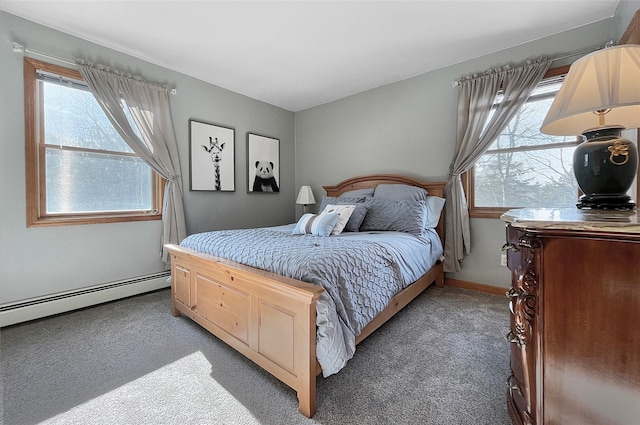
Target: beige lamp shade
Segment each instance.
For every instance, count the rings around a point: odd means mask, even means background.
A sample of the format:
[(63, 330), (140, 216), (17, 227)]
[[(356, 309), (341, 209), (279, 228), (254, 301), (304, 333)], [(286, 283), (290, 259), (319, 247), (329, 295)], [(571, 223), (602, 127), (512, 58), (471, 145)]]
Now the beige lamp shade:
[(296, 204), (300, 204), (307, 205), (315, 204), (315, 199), (312, 191), (310, 186), (301, 186), (300, 190), (297, 197)]
[[(626, 128), (640, 128), (640, 45), (629, 44), (606, 48), (582, 57), (572, 64), (563, 84), (549, 110), (541, 128), (541, 132), (552, 135), (579, 135), (586, 131), (600, 127), (620, 126)], [(603, 114), (595, 111), (609, 110)]]

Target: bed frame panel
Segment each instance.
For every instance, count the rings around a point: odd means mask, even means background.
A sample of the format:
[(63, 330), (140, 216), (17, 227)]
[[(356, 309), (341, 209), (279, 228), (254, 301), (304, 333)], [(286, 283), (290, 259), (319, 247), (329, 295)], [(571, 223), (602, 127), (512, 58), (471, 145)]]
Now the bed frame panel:
[[(171, 260), (172, 288), (172, 315), (177, 316), (184, 314), (289, 386), (297, 392), (300, 412), (310, 418), (316, 413), (316, 376), (321, 370), (315, 356), (316, 344), (316, 303), (323, 289), (317, 286), (171, 244), (167, 246)], [(420, 279), (394, 297), (387, 308), (376, 317), (356, 338), (356, 343), (360, 342), (433, 283), (440, 287), (444, 285), (443, 263), (438, 263)], [(444, 182), (425, 183), (405, 176), (383, 174), (351, 178), (333, 186), (324, 186), (328, 196), (337, 196), (346, 191), (365, 188), (372, 188), (383, 183), (402, 183), (425, 188), (429, 194), (443, 197)], [(444, 242), (443, 221), (441, 216), (437, 231)]]

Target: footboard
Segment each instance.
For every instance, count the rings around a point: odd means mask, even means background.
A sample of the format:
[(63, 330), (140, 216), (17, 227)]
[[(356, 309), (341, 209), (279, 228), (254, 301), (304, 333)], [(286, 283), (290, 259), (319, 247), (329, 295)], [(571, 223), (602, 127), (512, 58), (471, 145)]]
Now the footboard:
[(167, 245), (171, 258), (172, 290), (172, 314), (177, 316), (183, 313), (289, 386), (296, 390), (299, 401), (299, 409), (306, 417), (312, 417), (316, 410), (316, 302), (324, 289), (317, 286), (201, 253), (175, 245)]

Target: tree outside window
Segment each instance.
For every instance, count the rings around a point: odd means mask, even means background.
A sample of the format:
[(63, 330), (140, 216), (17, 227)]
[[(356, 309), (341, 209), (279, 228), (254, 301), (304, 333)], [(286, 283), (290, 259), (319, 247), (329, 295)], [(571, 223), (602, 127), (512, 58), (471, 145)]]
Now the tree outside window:
[(486, 213), (498, 215), (508, 209), (526, 207), (574, 207), (580, 192), (573, 174), (572, 161), (573, 151), (580, 142), (577, 137), (550, 136), (540, 133), (540, 127), (553, 100), (562, 83), (562, 78), (555, 78), (542, 81), (526, 103), (472, 169), (470, 181), (470, 215)]

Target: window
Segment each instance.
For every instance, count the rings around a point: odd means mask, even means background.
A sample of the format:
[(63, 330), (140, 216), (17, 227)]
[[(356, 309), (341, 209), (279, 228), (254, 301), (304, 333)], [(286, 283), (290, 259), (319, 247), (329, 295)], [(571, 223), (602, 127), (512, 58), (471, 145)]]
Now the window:
[[(531, 95), (523, 107), (475, 165), (468, 176), (470, 216), (477, 217), (497, 217), (507, 209), (525, 207), (575, 207), (579, 193), (579, 189), (574, 177), (572, 165), (573, 150), (582, 141), (577, 137), (551, 136), (540, 133), (541, 125), (561, 85), (568, 67), (550, 70)], [(496, 103), (501, 101), (499, 94)]]
[(160, 219), (162, 181), (143, 160), (138, 157), (115, 130), (77, 71), (64, 68), (26, 58), (24, 62), (25, 78), (26, 159), (27, 189), (27, 226), (42, 225), (80, 224), (108, 222)]

